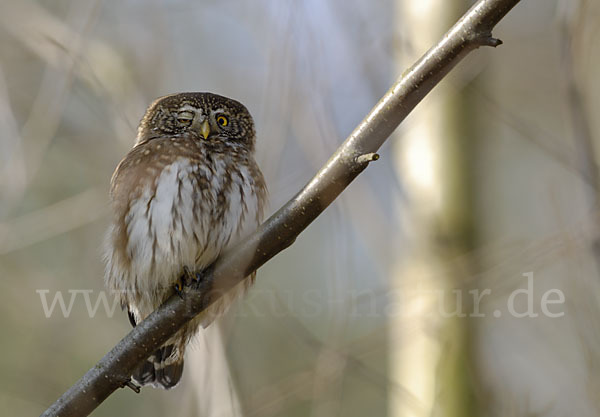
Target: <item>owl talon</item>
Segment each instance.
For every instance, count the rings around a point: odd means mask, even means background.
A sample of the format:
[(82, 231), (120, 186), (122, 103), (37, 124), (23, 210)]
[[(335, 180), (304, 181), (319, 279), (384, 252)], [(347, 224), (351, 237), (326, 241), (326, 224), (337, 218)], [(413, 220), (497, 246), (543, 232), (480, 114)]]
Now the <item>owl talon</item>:
[(199, 284), (203, 279), (204, 278), (204, 274), (200, 272), (195, 272), (197, 273), (194, 273), (193, 283), (195, 284)]
[(183, 273), (177, 282), (175, 283), (174, 288), (175, 293), (182, 299), (184, 298), (184, 287), (190, 287), (198, 282), (198, 273), (192, 272), (187, 266), (183, 266)]
[(181, 279), (183, 282), (185, 286), (192, 286), (196, 284), (202, 280), (203, 276), (203, 272), (193, 272), (186, 266), (184, 266), (184, 273)]
[(183, 293), (185, 283), (184, 283), (183, 279), (185, 279), (182, 277), (175, 283), (173, 287), (176, 294), (182, 299), (184, 298), (184, 291)]

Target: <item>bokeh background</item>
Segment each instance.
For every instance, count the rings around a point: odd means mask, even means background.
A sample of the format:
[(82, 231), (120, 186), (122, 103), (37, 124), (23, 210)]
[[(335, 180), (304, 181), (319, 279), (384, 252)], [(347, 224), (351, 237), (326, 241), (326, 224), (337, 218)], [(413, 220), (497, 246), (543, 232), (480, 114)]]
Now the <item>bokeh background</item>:
[[(381, 157), (288, 249), (260, 269), (256, 286), (228, 315), (220, 328), (229, 370), (206, 371), (221, 354), (199, 342), (188, 358), (183, 384), (174, 390), (117, 391), (92, 414), (96, 416), (128, 415), (145, 416), (471, 416), (599, 416), (600, 312), (599, 180), (597, 164), (600, 115), (600, 3), (594, 0), (523, 0), (493, 32), (506, 44), (473, 52), (420, 105), (381, 150)], [(431, 46), (472, 3), (461, 0), (261, 0), (257, 1), (211, 0), (0, 0), (0, 278), (0, 407), (6, 415), (38, 415), (130, 330), (126, 315), (107, 298), (107, 310), (102, 303), (102, 240), (108, 221), (108, 191), (111, 172), (133, 143), (138, 122), (148, 104), (159, 95), (184, 91), (212, 91), (244, 102), (256, 119), (259, 140), (257, 157), (270, 189), (270, 214), (295, 194), (314, 174), (404, 69)], [(540, 307), (548, 290), (554, 303), (545, 311)], [(213, 393), (226, 380), (226, 396)], [(488, 291), (477, 307), (472, 296)]]

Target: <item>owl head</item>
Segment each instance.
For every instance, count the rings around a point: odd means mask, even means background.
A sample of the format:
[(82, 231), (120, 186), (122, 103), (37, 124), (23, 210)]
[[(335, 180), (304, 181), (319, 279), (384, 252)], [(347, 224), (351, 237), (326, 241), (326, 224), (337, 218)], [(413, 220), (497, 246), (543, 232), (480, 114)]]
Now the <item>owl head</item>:
[(191, 136), (209, 143), (215, 143), (219, 142), (235, 146), (241, 145), (250, 150), (254, 150), (255, 134), (254, 122), (247, 108), (238, 101), (215, 94), (203, 92), (190, 92), (173, 94), (158, 98), (149, 106), (139, 125), (136, 145), (146, 142), (155, 138), (168, 136), (172, 137)]

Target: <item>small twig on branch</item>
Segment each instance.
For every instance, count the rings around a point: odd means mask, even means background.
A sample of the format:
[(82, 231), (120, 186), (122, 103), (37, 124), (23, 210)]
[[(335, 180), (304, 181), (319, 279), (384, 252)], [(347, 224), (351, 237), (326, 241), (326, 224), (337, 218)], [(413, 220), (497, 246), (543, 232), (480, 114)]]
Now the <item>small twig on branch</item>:
[(394, 130), (433, 87), (467, 54), (480, 46), (497, 46), (501, 42), (491, 36), (491, 30), (520, 0), (479, 0), (420, 60), (404, 73), (345, 141), (316, 175), (300, 192), (260, 226), (255, 233), (219, 258), (211, 268), (203, 273), (204, 278), (196, 289), (186, 289), (185, 299), (175, 296), (171, 297), (157, 310), (139, 324), (45, 412), (41, 416), (81, 417), (89, 414), (116, 389), (127, 385), (132, 371), (181, 327), (256, 269), (293, 243), (296, 237), (348, 186), (350, 182), (379, 156), (375, 153)]

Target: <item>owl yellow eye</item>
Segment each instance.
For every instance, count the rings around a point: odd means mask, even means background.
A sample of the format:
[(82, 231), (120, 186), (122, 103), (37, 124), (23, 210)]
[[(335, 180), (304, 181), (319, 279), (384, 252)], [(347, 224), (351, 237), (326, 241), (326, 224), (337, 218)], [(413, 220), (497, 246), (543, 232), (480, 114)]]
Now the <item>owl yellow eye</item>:
[(190, 125), (194, 117), (193, 113), (188, 111), (183, 111), (178, 113), (177, 117), (177, 121), (184, 125)]
[(227, 126), (229, 122), (227, 117), (222, 115), (221, 115), (217, 117), (216, 120), (219, 125), (223, 127)]

